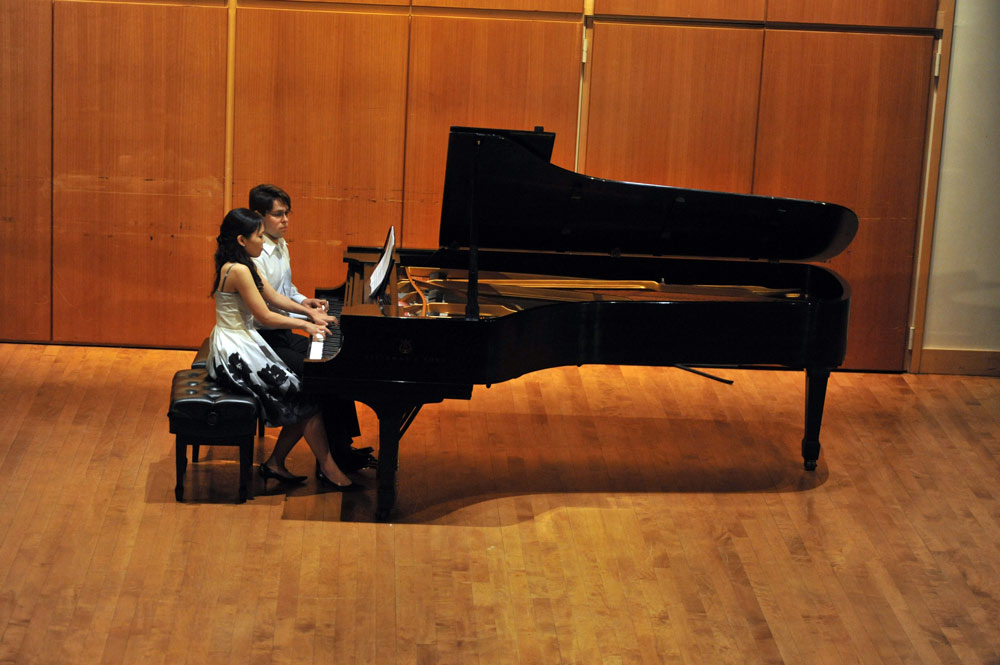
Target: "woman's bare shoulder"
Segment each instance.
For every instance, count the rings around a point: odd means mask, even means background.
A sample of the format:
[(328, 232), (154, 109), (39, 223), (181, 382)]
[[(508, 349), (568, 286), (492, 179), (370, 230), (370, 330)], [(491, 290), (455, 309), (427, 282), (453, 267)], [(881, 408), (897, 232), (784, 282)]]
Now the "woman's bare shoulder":
[(245, 264), (234, 262), (223, 264), (221, 271), (224, 275), (227, 271), (233, 275), (239, 274), (250, 275), (250, 270)]
[(220, 269), (221, 289), (225, 292), (229, 292), (238, 290), (237, 286), (247, 280), (252, 280), (250, 269), (244, 264), (233, 262), (224, 264)]

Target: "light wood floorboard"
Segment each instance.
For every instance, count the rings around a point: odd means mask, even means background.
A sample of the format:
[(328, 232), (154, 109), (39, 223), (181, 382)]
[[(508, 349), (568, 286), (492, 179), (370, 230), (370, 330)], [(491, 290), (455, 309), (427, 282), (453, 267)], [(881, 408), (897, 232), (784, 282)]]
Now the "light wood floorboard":
[[(255, 500), (235, 505), (239, 463), (232, 448), (202, 448), (202, 461), (187, 468), (185, 503), (174, 502), (173, 440), (165, 417), (171, 376), (189, 364), (193, 352), (0, 343), (0, 664), (326, 663), (499, 665), (864, 664), (1000, 665), (1000, 378), (837, 373), (830, 380), (819, 469), (806, 473), (801, 462), (803, 376), (796, 372), (720, 370), (733, 387), (667, 368), (596, 366), (547, 370), (473, 392), (473, 399), (426, 406), (402, 441), (396, 521), (373, 524), (374, 491), (349, 496), (320, 490), (313, 479), (297, 488), (266, 486), (255, 475)], [(362, 446), (378, 441), (373, 412), (361, 406)], [(292, 470), (311, 473), (311, 457), (303, 442), (289, 458)], [(258, 463), (275, 443), (270, 429), (255, 453)]]

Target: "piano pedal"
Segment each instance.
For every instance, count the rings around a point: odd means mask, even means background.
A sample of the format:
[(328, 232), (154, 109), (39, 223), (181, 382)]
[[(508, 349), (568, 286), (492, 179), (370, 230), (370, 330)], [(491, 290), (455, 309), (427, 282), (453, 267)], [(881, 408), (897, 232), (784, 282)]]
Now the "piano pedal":
[(346, 473), (360, 471), (366, 469), (378, 470), (378, 460), (373, 454), (368, 454), (362, 459), (359, 458), (346, 463), (341, 469)]
[[(378, 459), (371, 452), (373, 449), (369, 447), (361, 449), (353, 449), (345, 455), (335, 456), (335, 462), (344, 473), (350, 473), (366, 469), (378, 469)], [(320, 468), (318, 462), (316, 465), (316, 473), (318, 478), (320, 472)], [(347, 456), (347, 460), (342, 458)]]

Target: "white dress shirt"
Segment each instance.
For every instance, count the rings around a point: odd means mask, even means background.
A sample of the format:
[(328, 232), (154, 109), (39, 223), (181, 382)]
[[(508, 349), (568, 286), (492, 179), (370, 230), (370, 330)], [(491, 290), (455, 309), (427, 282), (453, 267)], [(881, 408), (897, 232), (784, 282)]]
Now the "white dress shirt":
[[(288, 297), (298, 303), (302, 303), (307, 297), (299, 292), (291, 280), (291, 271), (290, 258), (287, 244), (283, 237), (275, 241), (265, 234), (262, 253), (253, 260), (259, 273), (279, 293)], [(276, 307), (269, 305), (270, 310), (283, 315), (306, 319), (307, 317), (294, 313), (290, 313)], [(258, 328), (267, 328), (257, 320), (256, 324)]]

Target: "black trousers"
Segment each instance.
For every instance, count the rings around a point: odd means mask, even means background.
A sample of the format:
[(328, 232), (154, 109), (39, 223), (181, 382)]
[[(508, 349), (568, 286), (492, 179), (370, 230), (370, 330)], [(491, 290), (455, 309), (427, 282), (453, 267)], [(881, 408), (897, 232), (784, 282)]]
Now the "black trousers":
[[(331, 450), (336, 451), (350, 447), (352, 438), (361, 435), (355, 404), (349, 400), (330, 397), (321, 401), (321, 410)], [(280, 330), (262, 329), (258, 331), (275, 352), (297, 376), (302, 377), (305, 359), (308, 353), (309, 339), (290, 330)]]

